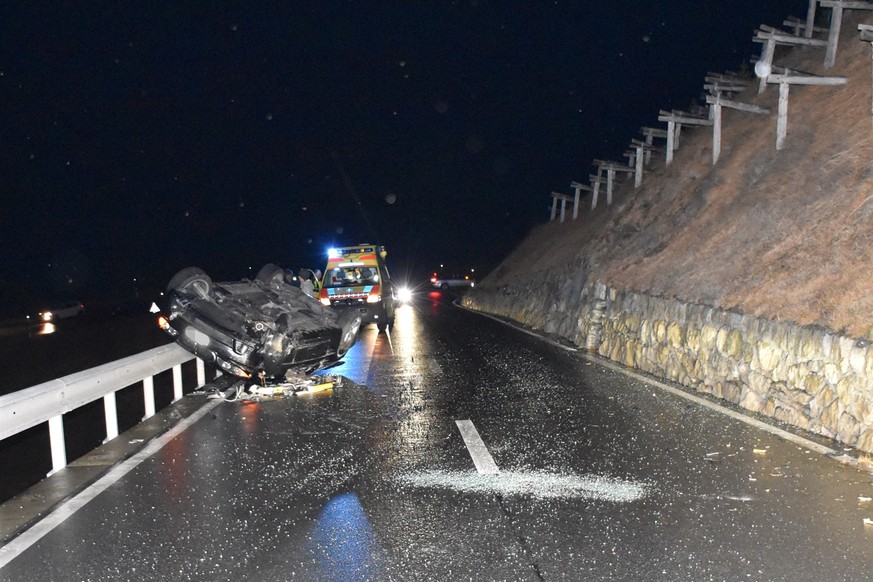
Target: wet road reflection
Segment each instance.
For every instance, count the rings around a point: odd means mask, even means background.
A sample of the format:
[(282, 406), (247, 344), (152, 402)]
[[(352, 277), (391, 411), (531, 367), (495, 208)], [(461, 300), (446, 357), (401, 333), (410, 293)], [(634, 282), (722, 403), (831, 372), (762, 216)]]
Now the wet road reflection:
[(29, 330), (32, 335), (48, 335), (56, 332), (58, 327), (53, 323), (40, 323)]
[(316, 576), (320, 579), (353, 582), (377, 579), (382, 570), (383, 555), (370, 522), (357, 494), (352, 491), (335, 496), (326, 503), (317, 518), (303, 552), (313, 555), (317, 566)]

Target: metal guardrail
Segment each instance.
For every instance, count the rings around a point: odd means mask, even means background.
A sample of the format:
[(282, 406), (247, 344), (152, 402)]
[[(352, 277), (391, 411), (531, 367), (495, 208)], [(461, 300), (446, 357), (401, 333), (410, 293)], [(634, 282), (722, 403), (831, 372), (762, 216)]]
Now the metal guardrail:
[[(106, 430), (106, 442), (118, 436), (118, 421), (115, 395), (117, 391), (142, 381), (145, 405), (145, 419), (155, 415), (154, 376), (172, 368), (173, 372), (174, 402), (183, 397), (182, 374), (181, 365), (196, 358), (191, 353), (173, 343), (14, 392), (0, 397), (0, 440), (6, 439), (41, 423), (48, 422), (52, 460), (52, 470), (49, 475), (67, 466), (66, 447), (63, 426), (63, 415), (100, 398), (104, 399)], [(205, 368), (203, 360), (197, 359), (197, 387), (205, 385)]]

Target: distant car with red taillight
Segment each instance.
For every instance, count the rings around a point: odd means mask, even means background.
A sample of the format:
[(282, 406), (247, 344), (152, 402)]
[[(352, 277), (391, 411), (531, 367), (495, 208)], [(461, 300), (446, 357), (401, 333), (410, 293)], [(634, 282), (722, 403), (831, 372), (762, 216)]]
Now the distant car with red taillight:
[(445, 291), (454, 288), (471, 288), (475, 286), (475, 280), (468, 275), (459, 275), (455, 274), (449, 275), (443, 275), (434, 273), (430, 280), (432, 286)]

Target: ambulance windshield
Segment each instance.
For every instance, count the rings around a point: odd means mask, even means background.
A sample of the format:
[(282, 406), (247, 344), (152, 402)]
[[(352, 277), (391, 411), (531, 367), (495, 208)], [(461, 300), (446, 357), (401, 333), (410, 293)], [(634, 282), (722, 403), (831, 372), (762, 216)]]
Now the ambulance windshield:
[(329, 288), (374, 285), (379, 284), (379, 279), (378, 270), (374, 267), (345, 266), (332, 268), (325, 274), (324, 281), (324, 287)]

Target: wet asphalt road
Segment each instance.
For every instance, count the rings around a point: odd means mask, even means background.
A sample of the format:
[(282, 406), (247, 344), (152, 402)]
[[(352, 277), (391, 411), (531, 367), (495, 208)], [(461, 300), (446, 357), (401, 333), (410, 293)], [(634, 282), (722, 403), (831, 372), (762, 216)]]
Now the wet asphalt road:
[[(873, 516), (873, 486), (867, 474), (481, 316), (453, 307), (441, 294), (431, 294), (402, 309), (390, 335), (368, 326), (343, 365), (330, 371), (349, 379), (331, 392), (253, 402), (218, 403), (190, 427), (32, 545), (0, 571), (2, 580), (797, 580), (866, 580), (873, 577), (873, 530), (862, 521)], [(500, 473), (480, 476), (458, 427), (458, 420), (471, 420)]]

